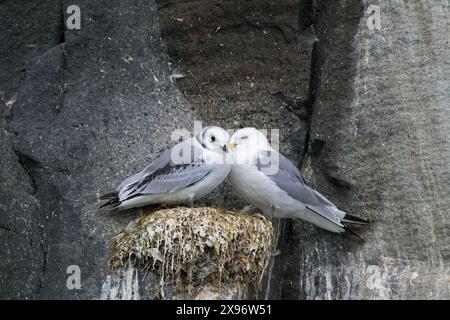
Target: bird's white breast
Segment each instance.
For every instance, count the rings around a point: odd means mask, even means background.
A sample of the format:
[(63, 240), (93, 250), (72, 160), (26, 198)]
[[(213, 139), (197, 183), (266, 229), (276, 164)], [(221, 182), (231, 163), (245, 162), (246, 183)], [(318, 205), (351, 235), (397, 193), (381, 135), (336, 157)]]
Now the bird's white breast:
[(238, 165), (233, 165), (228, 178), (231, 185), (236, 192), (250, 203), (255, 206), (262, 209), (271, 206), (271, 196), (275, 190), (272, 182), (261, 174), (258, 170), (255, 165), (240, 164)]
[(256, 165), (240, 164), (234, 164), (228, 177), (228, 181), (236, 192), (248, 202), (261, 210), (267, 215), (275, 217), (289, 217), (292, 213), (304, 210), (304, 205), (291, 197), (284, 191), (279, 188), (272, 180), (263, 173), (257, 169)]

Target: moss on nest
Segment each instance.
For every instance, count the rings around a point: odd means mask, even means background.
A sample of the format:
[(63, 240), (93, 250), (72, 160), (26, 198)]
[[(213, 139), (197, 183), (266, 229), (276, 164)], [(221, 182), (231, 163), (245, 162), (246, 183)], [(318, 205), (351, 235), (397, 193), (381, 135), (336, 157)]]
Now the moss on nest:
[(220, 286), (224, 283), (237, 284), (259, 284), (263, 275), (269, 260), (272, 248), (273, 233), (272, 224), (268, 219), (258, 214), (250, 216), (214, 208), (189, 208), (180, 207), (157, 211), (135, 221), (123, 232), (116, 237), (110, 265), (113, 270), (118, 270), (130, 263), (134, 266), (146, 272), (150, 270), (157, 273), (160, 279), (158, 288), (155, 288), (155, 294), (164, 299), (164, 284), (170, 283), (176, 292), (187, 291), (189, 295), (194, 295), (204, 284)]

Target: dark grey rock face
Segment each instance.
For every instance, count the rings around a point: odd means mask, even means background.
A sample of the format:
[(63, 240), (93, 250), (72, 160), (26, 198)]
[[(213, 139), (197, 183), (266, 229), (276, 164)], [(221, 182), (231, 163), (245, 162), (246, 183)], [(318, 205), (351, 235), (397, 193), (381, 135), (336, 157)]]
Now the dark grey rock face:
[(0, 298), (23, 298), (32, 297), (41, 285), (40, 279), (44, 268), (44, 258), (40, 244), (42, 231), (39, 218), (40, 212), (39, 202), (35, 197), (35, 188), (34, 183), (25, 169), (21, 166), (18, 156), (13, 150), (10, 140), (10, 134), (6, 129), (5, 121), (3, 119), (0, 123), (0, 186), (1, 190), (0, 213), (0, 242), (2, 243), (1, 260), (0, 285), (2, 289), (0, 293)]

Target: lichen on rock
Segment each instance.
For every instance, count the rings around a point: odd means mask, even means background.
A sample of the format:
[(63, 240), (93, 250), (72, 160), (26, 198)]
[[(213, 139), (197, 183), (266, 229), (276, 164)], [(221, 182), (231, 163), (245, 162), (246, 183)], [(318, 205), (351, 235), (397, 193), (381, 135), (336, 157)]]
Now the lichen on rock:
[(258, 214), (250, 216), (220, 209), (207, 207), (197, 208), (177, 207), (154, 212), (138, 219), (129, 225), (126, 230), (117, 236), (115, 240), (110, 266), (113, 270), (120, 271), (124, 266), (131, 265), (144, 273), (153, 272), (159, 276), (159, 282), (154, 293), (157, 298), (165, 298), (164, 290), (165, 284), (171, 284), (174, 292), (187, 292), (187, 297), (193, 297), (206, 285), (220, 287), (225, 284), (240, 285), (259, 284), (267, 266), (272, 249), (273, 231), (271, 221), (263, 216)]

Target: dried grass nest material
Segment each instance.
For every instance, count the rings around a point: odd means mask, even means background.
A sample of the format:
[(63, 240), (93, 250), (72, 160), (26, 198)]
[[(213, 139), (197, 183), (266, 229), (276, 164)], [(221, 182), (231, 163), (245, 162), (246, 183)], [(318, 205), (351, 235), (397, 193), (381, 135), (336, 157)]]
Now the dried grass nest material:
[(140, 218), (133, 223), (124, 231), (116, 237), (113, 250), (113, 256), (110, 261), (110, 265), (113, 270), (118, 270), (130, 263), (134, 266), (146, 272), (151, 270), (159, 275), (159, 289), (163, 297), (165, 283), (171, 283), (174, 290), (178, 292), (185, 290), (195, 295), (195, 289), (207, 283), (216, 285), (220, 287), (222, 283), (241, 284), (259, 284), (266, 268), (272, 251), (273, 230), (271, 221), (263, 216), (258, 214), (250, 216), (220, 209), (206, 207), (200, 208), (189, 208), (179, 207), (157, 211)]

